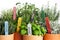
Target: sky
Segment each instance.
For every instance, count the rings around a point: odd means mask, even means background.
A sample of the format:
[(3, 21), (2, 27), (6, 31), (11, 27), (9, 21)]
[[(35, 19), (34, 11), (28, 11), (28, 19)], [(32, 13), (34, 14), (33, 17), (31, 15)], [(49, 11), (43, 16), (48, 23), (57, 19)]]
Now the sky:
[[(49, 1), (49, 5), (52, 9), (55, 3), (57, 3), (57, 9), (60, 10), (60, 0), (4, 0), (0, 0), (0, 14), (2, 10), (11, 8), (17, 5), (14, 5), (18, 2), (23, 3), (27, 3), (25, 2), (31, 3), (36, 5), (36, 7), (41, 8), (42, 5), (44, 5), (44, 7), (47, 7), (48, 1)], [(59, 24), (60, 22), (60, 17), (59, 19)]]

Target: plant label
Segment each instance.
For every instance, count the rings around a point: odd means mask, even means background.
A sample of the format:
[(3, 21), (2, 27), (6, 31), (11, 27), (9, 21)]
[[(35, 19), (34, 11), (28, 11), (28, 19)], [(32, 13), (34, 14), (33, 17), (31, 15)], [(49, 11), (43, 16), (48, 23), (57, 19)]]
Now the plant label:
[(45, 19), (47, 29), (48, 33), (52, 34), (51, 33), (51, 29), (50, 26), (49, 19), (47, 16)]
[(17, 29), (17, 33), (20, 29), (22, 18), (19, 17), (18, 20)]
[(16, 7), (13, 7), (13, 20), (17, 19), (16, 18)]
[(32, 30), (30, 22), (27, 26), (28, 30), (28, 35), (32, 35)]
[(8, 35), (8, 21), (5, 21), (5, 35)]

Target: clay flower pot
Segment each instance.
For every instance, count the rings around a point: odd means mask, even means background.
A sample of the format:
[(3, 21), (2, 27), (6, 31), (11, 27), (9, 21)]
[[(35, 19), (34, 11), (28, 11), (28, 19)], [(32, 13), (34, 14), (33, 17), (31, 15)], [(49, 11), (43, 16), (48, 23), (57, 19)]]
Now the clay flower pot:
[(23, 35), (23, 40), (43, 40), (43, 37), (42, 36), (38, 36), (30, 35)]
[(19, 33), (15, 32), (14, 35), (14, 40), (22, 40), (22, 37)]
[(9, 34), (11, 35), (0, 35), (0, 40), (14, 40), (14, 34)]
[(43, 39), (46, 40), (60, 40), (60, 34), (45, 34)]

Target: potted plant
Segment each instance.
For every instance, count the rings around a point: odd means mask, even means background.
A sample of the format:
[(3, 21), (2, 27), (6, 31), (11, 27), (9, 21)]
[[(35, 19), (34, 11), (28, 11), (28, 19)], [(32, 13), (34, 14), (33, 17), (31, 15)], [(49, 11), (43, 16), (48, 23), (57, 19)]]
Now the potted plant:
[[(60, 40), (59, 27), (58, 21), (57, 23), (56, 21), (58, 20), (59, 16), (59, 12), (56, 11), (56, 5), (55, 3), (54, 11), (53, 11), (48, 8), (47, 7), (48, 11), (46, 11), (50, 13), (47, 15), (49, 17), (50, 21), (51, 33), (48, 33), (44, 35), (44, 40)], [(46, 14), (47, 14), (47, 13), (46, 12)]]
[(46, 34), (46, 29), (38, 24), (32, 23), (31, 22), (32, 26), (31, 29), (32, 27), (32, 34), (30, 36), (28, 33), (28, 29), (26, 28), (28, 28), (26, 23), (22, 24), (21, 27), (20, 34), (23, 35), (23, 40), (43, 40), (43, 35)]
[[(0, 40), (14, 40), (14, 34), (16, 27), (16, 19), (14, 22), (12, 17), (13, 15), (12, 9), (8, 9), (10, 10), (6, 10), (2, 11), (1, 17), (0, 20)], [(8, 22), (5, 22), (6, 21)], [(5, 23), (6, 23), (6, 24), (5, 25)], [(7, 27), (8, 27), (8, 28), (7, 29)]]

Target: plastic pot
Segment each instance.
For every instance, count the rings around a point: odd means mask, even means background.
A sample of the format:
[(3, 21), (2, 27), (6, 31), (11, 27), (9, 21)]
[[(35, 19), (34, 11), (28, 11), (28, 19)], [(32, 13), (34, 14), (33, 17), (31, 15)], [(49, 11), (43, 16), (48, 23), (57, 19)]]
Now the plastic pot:
[(0, 35), (0, 40), (14, 40), (14, 34), (9, 34), (11, 35)]
[(45, 34), (43, 39), (46, 40), (60, 40), (60, 34)]
[(17, 32), (15, 32), (14, 35), (14, 40), (22, 40), (22, 36)]
[(43, 40), (43, 37), (42, 36), (38, 36), (30, 35), (23, 35), (23, 40)]

